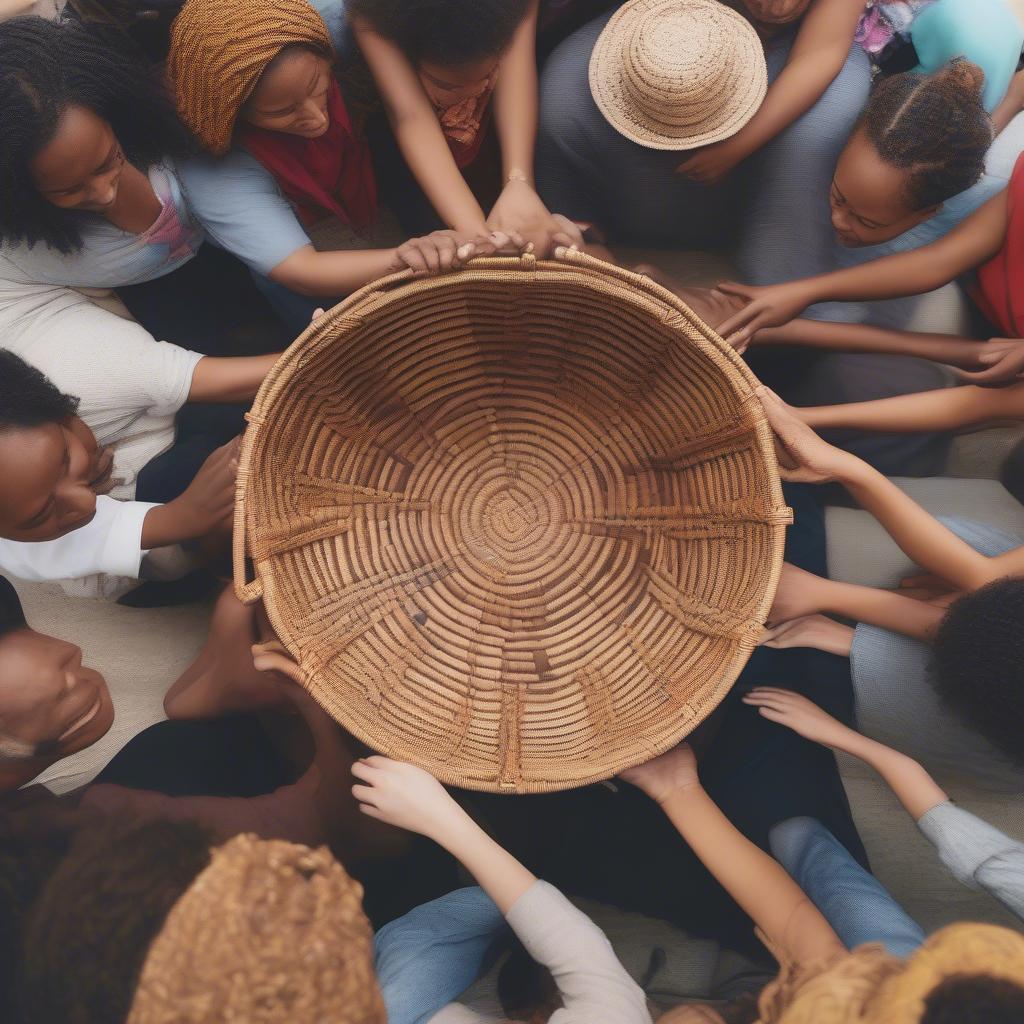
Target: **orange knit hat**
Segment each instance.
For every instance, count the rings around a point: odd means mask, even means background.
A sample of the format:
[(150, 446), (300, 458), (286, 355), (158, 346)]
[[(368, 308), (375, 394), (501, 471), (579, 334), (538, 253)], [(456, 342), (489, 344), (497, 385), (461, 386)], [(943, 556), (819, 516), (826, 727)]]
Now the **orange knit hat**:
[(289, 44), (306, 44), (334, 59), (332, 40), (321, 16), (306, 0), (187, 0), (172, 26), (170, 50), (165, 68), (175, 94), (179, 116), (207, 150), (221, 156), (229, 149), (237, 114), (268, 64)]

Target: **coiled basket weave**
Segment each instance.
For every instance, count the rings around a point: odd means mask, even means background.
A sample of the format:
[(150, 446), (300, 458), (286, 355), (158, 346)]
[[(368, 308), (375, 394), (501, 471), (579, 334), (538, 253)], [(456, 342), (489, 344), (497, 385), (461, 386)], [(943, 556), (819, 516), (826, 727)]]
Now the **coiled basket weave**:
[(722, 700), (754, 648), (774, 595), (790, 513), (783, 500), (771, 435), (744, 363), (676, 297), (645, 278), (571, 251), (550, 262), (531, 257), (478, 259), (458, 273), (418, 279), (399, 274), (364, 288), (327, 314), (297, 340), (267, 377), (253, 407), (240, 458), (235, 538), (236, 589), (246, 602), (262, 597), (277, 635), (304, 671), (307, 689), (336, 720), (378, 752), (419, 764), (448, 784), (499, 792), (543, 792), (599, 781), (666, 750), (690, 733)]

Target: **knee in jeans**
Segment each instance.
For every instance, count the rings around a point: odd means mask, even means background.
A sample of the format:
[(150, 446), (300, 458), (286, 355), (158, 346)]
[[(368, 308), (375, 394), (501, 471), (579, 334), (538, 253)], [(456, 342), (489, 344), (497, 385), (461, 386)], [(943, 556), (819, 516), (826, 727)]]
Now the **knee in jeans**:
[(785, 865), (792, 864), (800, 852), (806, 849), (812, 839), (824, 832), (824, 827), (817, 819), (806, 816), (799, 816), (782, 821), (772, 827), (769, 833), (769, 845), (774, 856)]

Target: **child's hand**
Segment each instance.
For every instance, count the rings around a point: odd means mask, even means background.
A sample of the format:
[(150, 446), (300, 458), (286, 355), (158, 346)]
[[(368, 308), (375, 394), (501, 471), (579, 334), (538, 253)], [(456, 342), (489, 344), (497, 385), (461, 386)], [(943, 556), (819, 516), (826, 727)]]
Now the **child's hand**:
[(843, 657), (849, 657), (854, 633), (851, 627), (820, 614), (813, 614), (782, 622), (774, 627), (766, 628), (759, 645), (775, 649), (812, 648)]
[(424, 769), (377, 755), (355, 761), (351, 772), (360, 782), (353, 787), (352, 793), (360, 803), (362, 812), (380, 821), (421, 834), (442, 843), (459, 826), (468, 820), (465, 813), (437, 780)]
[(723, 282), (717, 286), (720, 291), (746, 299), (749, 304), (722, 325), (719, 332), (724, 339), (735, 348), (749, 343), (761, 328), (782, 326), (792, 320), (817, 298), (809, 289), (806, 282), (796, 281), (770, 286), (752, 286), (731, 282)]
[(716, 185), (725, 179), (744, 158), (746, 154), (737, 148), (734, 137), (727, 140), (702, 147), (697, 150), (677, 166), (676, 172), (694, 181), (709, 185)]
[(770, 629), (785, 622), (819, 613), (825, 606), (825, 596), (831, 582), (789, 563), (784, 563), (775, 597), (768, 620)]
[(304, 686), (306, 679), (304, 671), (293, 659), (281, 643), (277, 639), (252, 645), (251, 649), (254, 668), (260, 672), (275, 672), (284, 676), (300, 686)]
[(230, 527), (233, 519), (240, 436), (214, 451), (206, 460), (187, 489), (166, 507), (173, 506), (179, 521), (184, 528), (180, 535), (181, 539), (200, 538)]
[(461, 268), (467, 261), (475, 257), (490, 255), (509, 246), (512, 241), (507, 233), (495, 231), (489, 234), (470, 235), (450, 230), (441, 230), (419, 238), (410, 239), (396, 250), (393, 270), (410, 269), (417, 273), (424, 274), (445, 272)]
[(956, 370), (958, 376), (964, 381), (979, 385), (991, 385), (1008, 384), (1018, 382), (1024, 369), (1024, 339), (993, 338), (981, 347), (976, 361), (984, 368), (976, 371)]
[(684, 742), (671, 750), (643, 764), (621, 773), (620, 778), (640, 789), (659, 804), (663, 804), (674, 795), (700, 785), (696, 758), (692, 749), (688, 743)]
[(517, 179), (512, 179), (506, 185), (491, 211), (486, 226), (493, 231), (521, 237), (526, 244), (532, 243), (537, 257), (546, 257), (558, 246), (582, 248), (584, 244), (581, 230), (566, 217), (551, 214), (530, 183)]
[(803, 737), (830, 747), (841, 747), (853, 731), (803, 696), (788, 690), (768, 687), (758, 687), (742, 697), (744, 703), (759, 708), (762, 717), (787, 727)]
[(776, 450), (780, 465), (780, 474), (786, 481), (817, 483), (830, 481), (841, 477), (860, 460), (825, 441), (770, 389), (762, 386), (757, 389), (766, 417), (776, 436)]

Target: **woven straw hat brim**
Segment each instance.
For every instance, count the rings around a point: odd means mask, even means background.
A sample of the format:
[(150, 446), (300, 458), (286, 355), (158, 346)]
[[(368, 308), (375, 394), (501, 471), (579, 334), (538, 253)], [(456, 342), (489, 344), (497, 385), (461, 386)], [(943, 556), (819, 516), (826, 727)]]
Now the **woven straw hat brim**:
[[(476, 259), (458, 273), (416, 279), (400, 274), (363, 288), (307, 330), (269, 373), (253, 405), (240, 456), (235, 531), (236, 590), (243, 601), (262, 599), (276, 633), (304, 672), (306, 689), (338, 722), (376, 751), (421, 765), (447, 784), (497, 792), (544, 792), (605, 779), (674, 746), (704, 720), (726, 695), (760, 638), (778, 578), (789, 511), (783, 500), (772, 438), (745, 363), (677, 298), (642, 277), (571, 251), (554, 262), (507, 258)], [(247, 554), (256, 577), (246, 578)]]
[[(756, 114), (767, 92), (767, 68), (761, 41), (749, 21), (716, 0), (632, 0), (614, 13), (595, 44), (588, 71), (592, 96), (603, 116), (621, 135), (648, 149), (683, 151), (722, 141), (736, 134)], [(689, 38), (687, 29), (697, 26), (708, 47), (717, 46), (717, 52), (692, 45), (670, 46), (675, 39)], [(651, 52), (652, 43), (658, 46), (658, 52)], [(670, 24), (672, 37), (665, 30)]]
[(320, 14), (304, 0), (188, 0), (174, 20), (165, 72), (174, 91), (179, 117), (207, 151), (220, 157), (229, 151), (237, 115), (269, 63), (289, 44), (305, 44), (334, 58), (331, 36)]

